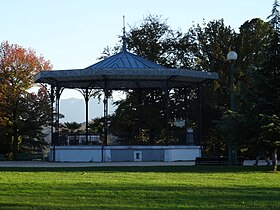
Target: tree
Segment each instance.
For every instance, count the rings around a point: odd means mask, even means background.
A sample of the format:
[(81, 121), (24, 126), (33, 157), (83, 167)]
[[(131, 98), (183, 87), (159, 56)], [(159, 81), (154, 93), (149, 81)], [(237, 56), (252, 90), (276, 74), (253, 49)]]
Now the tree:
[[(279, 83), (280, 79), (279, 72), (280, 64), (279, 27), (279, 14), (277, 8), (279, 5), (277, 1), (275, 1), (270, 19), (267, 23), (259, 19), (255, 19), (246, 22), (241, 26), (239, 39), (240, 53), (242, 57), (242, 65), (243, 74), (240, 78), (239, 101), (239, 110), (245, 117), (247, 122), (247, 127), (250, 133), (247, 137), (247, 146), (253, 148), (260, 147), (270, 153), (276, 159), (279, 140), (278, 139), (279, 131), (278, 127), (280, 111), (280, 87)], [(274, 170), (278, 170), (274, 160)]]
[(172, 56), (173, 52), (174, 42), (175, 41), (174, 36), (175, 36), (173, 32), (167, 24), (165, 20), (158, 16), (150, 15), (144, 18), (140, 26), (136, 26), (132, 27), (128, 35), (128, 41), (127, 39), (128, 48), (133, 52), (145, 58), (160, 64), (168, 67), (172, 67), (176, 61), (176, 57)]
[(231, 110), (228, 110), (228, 111), (224, 113), (222, 117), (217, 121), (216, 125), (215, 125), (220, 135), (226, 139), (229, 151), (228, 150), (229, 160), (231, 165), (235, 165), (237, 160), (237, 155), (234, 153), (238, 151), (237, 149), (241, 149), (242, 148), (242, 144), (246, 139), (248, 135), (248, 127), (250, 126), (247, 121), (245, 116), (242, 114), (240, 114)]
[(39, 149), (46, 146), (45, 137), (45, 133), (43, 132), (43, 128), (47, 128), (51, 121), (51, 104), (49, 96), (46, 90), (42, 86), (37, 93), (32, 92), (27, 94), (22, 97), (18, 107), (19, 113), (19, 126), (18, 128), (20, 136), (22, 137), (21, 148), (29, 151), (32, 147), (35, 148), (37, 147)]
[(261, 141), (262, 145), (267, 145), (267, 148), (272, 151), (270, 152), (273, 154), (272, 158), (273, 162), (273, 170), (276, 171), (277, 171), (277, 155), (278, 149), (280, 145), (280, 120), (278, 116), (274, 115), (268, 115), (260, 114), (259, 117), (260, 117), (261, 125), (260, 130), (259, 141)]
[[(275, 50), (267, 49), (275, 45), (274, 49), (278, 47), (274, 31), (270, 25), (258, 18), (247, 21), (240, 27), (240, 33), (236, 33), (230, 26), (225, 26), (223, 19), (194, 26), (185, 33), (172, 31), (168, 25), (156, 17), (149, 16), (139, 27), (133, 27), (128, 36), (128, 48), (140, 55), (168, 67), (178, 67), (219, 72), (220, 79), (212, 83), (203, 85), (204, 111), (203, 121), (204, 145), (205, 151), (219, 155), (227, 154), (225, 150), (228, 136), (223, 134), (230, 130), (237, 140), (240, 148), (247, 150), (259, 136), (258, 130), (259, 126), (259, 119), (255, 118), (265, 109), (259, 109), (262, 105), (260, 100), (267, 101), (267, 110), (271, 110), (270, 106), (276, 107), (278, 102), (271, 103), (271, 98), (277, 98), (277, 89), (270, 88), (264, 84), (273, 84), (275, 88), (278, 80), (262, 73), (262, 69), (270, 69), (263, 72), (277, 72), (279, 68), (274, 68), (280, 60)], [(118, 102), (119, 106), (110, 124), (120, 133), (119, 131), (135, 133), (129, 138), (139, 140), (137, 136), (141, 136), (142, 140), (152, 143), (161, 141), (161, 134), (154, 138), (148, 135), (139, 135), (151, 132), (154, 124), (159, 129), (154, 132), (161, 133), (165, 130), (164, 119), (164, 113), (166, 109), (164, 101), (164, 90), (154, 90), (150, 91), (128, 91), (126, 99)], [(187, 119), (194, 128), (198, 126), (196, 113), (198, 108), (196, 101), (198, 97), (197, 89), (189, 88), (175, 89), (171, 91), (169, 102), (170, 116), (170, 126), (175, 120)], [(229, 50), (235, 50), (239, 56), (235, 64), (234, 85), (236, 104), (236, 113), (228, 114), (229, 104), (229, 63), (225, 57)], [(116, 127), (118, 120), (122, 120), (122, 126)], [(215, 122), (221, 123), (215, 127)], [(235, 135), (242, 131), (242, 135)], [(186, 96), (189, 101), (186, 105)], [(211, 148), (213, 142), (216, 146)], [(157, 106), (157, 111), (152, 109)], [(275, 52), (272, 58), (271, 52)]]
[[(99, 135), (102, 143), (103, 141), (104, 143), (104, 117), (98, 117), (94, 119), (92, 119), (89, 123), (89, 132), (95, 135)], [(110, 115), (109, 117), (109, 122), (110, 120)]]
[(240, 67), (238, 75), (235, 79), (238, 86), (236, 90), (238, 98), (238, 108), (240, 112), (248, 113), (248, 108), (252, 107), (254, 101), (257, 101), (257, 98), (251, 98), (257, 95), (254, 94), (255, 90), (254, 82), (255, 82), (260, 68), (267, 59), (267, 47), (271, 45), (274, 33), (272, 29), (269, 24), (258, 18), (256, 18), (245, 22), (240, 28), (240, 33), (238, 36), (238, 40), (237, 42), (239, 59), (238, 64)]
[[(81, 133), (82, 131), (82, 125), (81, 123), (73, 122), (66, 122), (61, 125), (61, 129), (60, 144), (67, 144), (67, 137), (70, 136), (74, 136)], [(74, 139), (75, 143), (73, 144), (78, 144), (78, 140), (74, 137), (75, 141)]]
[[(203, 143), (205, 150), (209, 154), (224, 155), (226, 150), (223, 147), (226, 141), (219, 135), (214, 126), (214, 122), (220, 119), (229, 106), (229, 70), (228, 61), (226, 60), (226, 56), (229, 50), (233, 47), (235, 47), (236, 37), (237, 35), (231, 27), (225, 25), (223, 19), (219, 20), (215, 20), (208, 23), (198, 24), (189, 29), (185, 36), (190, 42), (189, 53), (193, 58), (193, 63), (192, 65), (194, 69), (212, 71), (219, 73), (219, 80), (214, 81), (210, 84), (204, 84), (203, 89), (203, 111), (202, 130), (204, 142)], [(213, 148), (216, 151), (211, 151), (211, 146), (207, 148), (206, 146), (214, 144), (220, 146)]]
[[(2, 137), (5, 141), (11, 144), (14, 159), (15, 159), (21, 142), (22, 138), (20, 131), (20, 127), (21, 119), (23, 114), (28, 114), (22, 112), (23, 103), (27, 103), (26, 102), (25, 98), (30, 96), (29, 89), (34, 86), (33, 79), (34, 74), (42, 70), (48, 70), (52, 68), (52, 67), (49, 61), (45, 61), (42, 56), (37, 56), (34, 50), (30, 49), (25, 49), (18, 45), (14, 44), (10, 44), (7, 42), (3, 42), (0, 47), (0, 78), (2, 78), (0, 85), (0, 96), (1, 100), (0, 113), (0, 120), (2, 125), (6, 131), (5, 137)], [(45, 104), (45, 106), (49, 106), (51, 104)]]
[(273, 6), (271, 13), (267, 18), (268, 20), (269, 18), (269, 22), (276, 30), (276, 31), (280, 29), (280, 14), (278, 9), (280, 5), (278, 0), (275, 0)]
[(279, 85), (280, 77), (280, 51), (279, 32), (275, 31), (275, 35), (271, 45), (268, 49), (267, 53), (268, 55), (267, 60), (262, 67), (258, 72), (255, 83), (256, 93), (259, 97), (256, 105), (257, 110), (261, 117), (261, 129), (260, 138), (265, 141), (269, 143), (272, 149), (273, 163), (273, 167), (276, 172), (277, 168), (277, 152), (280, 145), (279, 137), (280, 133), (280, 122), (279, 118), (280, 114), (280, 83)]
[[(240, 117), (245, 118), (240, 128), (233, 133), (243, 134), (238, 136), (239, 147), (242, 148), (243, 154), (252, 157), (257, 156), (259, 144), (257, 140), (259, 133), (259, 120), (256, 118), (260, 113), (257, 105), (261, 94), (257, 94), (256, 83), (258, 79), (259, 72), (267, 58), (267, 48), (271, 43), (273, 32), (269, 24), (258, 18), (247, 21), (241, 25), (239, 34), (236, 39), (236, 47), (238, 55), (238, 59), (235, 65), (238, 68), (235, 68), (235, 91), (236, 111)], [(234, 125), (229, 125), (229, 127), (234, 127)]]
[[(115, 116), (113, 116), (110, 130), (115, 132), (122, 136), (125, 134), (127, 138), (133, 142), (125, 142), (128, 143), (136, 142), (141, 144), (145, 143), (156, 144), (162, 140), (162, 128), (165, 127), (164, 122), (164, 113), (166, 108), (165, 104), (164, 91), (163, 89), (156, 89), (151, 90), (140, 90), (126, 91), (127, 99), (117, 102), (118, 106)], [(138, 26), (133, 27), (127, 36), (127, 48), (137, 54), (157, 63), (170, 67), (172, 67), (176, 60), (173, 55), (174, 41), (174, 36), (172, 31), (166, 23), (166, 21), (157, 16), (152, 16), (150, 15)], [(145, 133), (145, 137), (141, 135)], [(119, 126), (121, 124), (124, 126)], [(128, 133), (130, 133), (128, 138)]]
[(255, 116), (257, 137), (256, 143), (260, 145), (272, 154), (273, 162), (273, 170), (277, 171), (277, 153), (280, 143), (279, 139), (280, 131), (280, 122), (279, 118), (280, 114), (280, 43), (280, 30), (279, 26), (280, 17), (278, 9), (279, 5), (278, 1), (275, 0), (273, 5), (272, 14), (267, 18), (269, 19), (268, 23), (263, 23), (267, 28), (266, 45), (263, 45), (262, 51), (263, 53), (263, 62), (258, 66), (253, 69), (254, 71), (251, 87), (250, 94), (247, 93), (250, 97), (246, 100), (250, 102), (247, 104), (251, 106), (249, 113), (253, 113)]
[(159, 144), (163, 139), (162, 133), (165, 127), (165, 121), (163, 96), (161, 95), (162, 91), (158, 90), (151, 91), (151, 90), (141, 90), (136, 91), (128, 91), (127, 99), (117, 102), (118, 107), (115, 113), (112, 118), (110, 129), (112, 131), (118, 136), (122, 139), (122, 143), (129, 144)]
[(81, 123), (73, 122), (66, 122), (61, 126), (62, 128), (62, 133), (73, 135), (77, 133), (81, 132), (82, 123), (81, 125)]
[[(209, 90), (205, 93), (207, 100), (204, 113), (208, 113), (207, 118), (204, 118), (204, 128), (211, 128), (213, 120), (219, 119), (227, 104), (227, 97), (228, 93), (227, 84), (227, 78), (228, 72), (227, 68), (226, 55), (229, 49), (233, 44), (235, 39), (235, 34), (231, 28), (224, 25), (223, 20), (215, 21), (203, 25), (204, 27), (199, 26), (191, 28), (186, 34), (179, 31), (175, 32), (169, 27), (165, 21), (156, 16), (147, 16), (140, 25), (132, 28), (127, 37), (128, 48), (138, 54), (150, 60), (168, 67), (175, 68), (186, 68), (213, 71), (217, 71), (221, 77), (220, 81), (216, 81), (211, 85), (207, 85)], [(170, 122), (166, 125), (165, 118), (166, 110), (164, 88), (162, 90), (138, 91), (131, 91), (127, 92), (127, 99), (118, 103), (119, 107), (116, 111), (115, 120), (126, 118), (125, 122), (118, 121), (118, 123), (128, 123), (120, 129), (125, 128), (134, 133), (135, 133), (134, 139), (141, 135), (145, 141), (152, 143), (171, 143), (162, 141), (162, 133), (167, 129), (175, 129), (174, 122), (178, 120), (184, 120), (188, 119), (188, 124), (194, 128), (198, 127), (197, 118), (198, 106), (196, 106), (198, 97), (196, 88), (173, 89), (170, 91), (169, 110), (169, 116)], [(150, 133), (147, 137), (139, 134)], [(141, 99), (141, 103), (139, 103), (139, 95)], [(187, 98), (188, 104), (185, 103)], [(218, 105), (215, 104), (217, 99)], [(184, 110), (187, 106), (188, 110)], [(141, 111), (141, 115), (137, 114)]]

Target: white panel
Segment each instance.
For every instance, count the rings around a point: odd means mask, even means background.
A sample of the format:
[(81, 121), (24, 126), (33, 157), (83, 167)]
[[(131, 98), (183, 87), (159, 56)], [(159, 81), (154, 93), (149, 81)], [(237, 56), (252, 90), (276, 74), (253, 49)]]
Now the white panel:
[[(142, 150), (165, 150), (164, 156), (164, 162), (183, 161), (193, 161), (197, 157), (201, 157), (201, 150), (199, 146), (103, 146), (103, 161), (108, 162), (114, 161), (111, 156), (111, 150), (118, 150), (125, 153), (128, 151), (134, 150), (133, 153), (134, 157), (134, 161), (142, 161), (143, 157)], [(55, 146), (55, 160), (59, 162), (102, 162), (102, 146)], [(53, 157), (53, 148), (51, 146), (49, 155), (51, 162)]]

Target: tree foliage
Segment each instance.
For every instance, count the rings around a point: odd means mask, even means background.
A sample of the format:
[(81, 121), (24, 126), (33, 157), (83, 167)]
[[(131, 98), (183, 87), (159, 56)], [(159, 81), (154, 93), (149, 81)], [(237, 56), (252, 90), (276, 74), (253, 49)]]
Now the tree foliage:
[(73, 122), (66, 122), (62, 124), (61, 128), (61, 132), (67, 134), (73, 135), (77, 133), (81, 132), (82, 125), (81, 123)]
[[(276, 172), (277, 168), (277, 152), (280, 145), (279, 142), (280, 131), (279, 128), (280, 106), (280, 43), (280, 35), (279, 20), (276, 16), (280, 17), (277, 8), (279, 5), (277, 1), (275, 1), (272, 12), (273, 12), (271, 16), (273, 20), (268, 22), (273, 30), (271, 34), (270, 44), (264, 49), (266, 56), (264, 61), (261, 67), (256, 73), (254, 84), (255, 92), (257, 96), (256, 110), (260, 117), (260, 132), (259, 137), (264, 143), (269, 144), (269, 148), (272, 155), (273, 163), (273, 167)], [(279, 22), (274, 22), (277, 20)]]
[(259, 141), (260, 141), (262, 146), (265, 145), (273, 156), (272, 155), (273, 163), (273, 167), (274, 171), (277, 171), (277, 155), (278, 149), (280, 145), (280, 120), (278, 116), (274, 114), (275, 115), (269, 115), (261, 114), (259, 115), (261, 124), (260, 130)]
[[(233, 138), (243, 155), (256, 155), (255, 151), (259, 144), (259, 140), (268, 124), (262, 124), (265, 122), (258, 117), (263, 115), (270, 119), (275, 119), (271, 116), (279, 117), (279, 64), (280, 60), (279, 35), (279, 2), (275, 1), (268, 23), (258, 18), (251, 19), (241, 25), (239, 32), (235, 32), (230, 26), (225, 26), (223, 19), (195, 25), (185, 33), (181, 31), (174, 31), (168, 26), (166, 21), (157, 16), (149, 16), (138, 26), (134, 26), (128, 34), (128, 49), (148, 59), (171, 68), (186, 68), (207, 71), (214, 71), (218, 73), (220, 78), (210, 84), (205, 83), (203, 87), (203, 127), (204, 151), (215, 154), (226, 155), (226, 149), (229, 138)], [(129, 143), (141, 142), (150, 144), (168, 142), (159, 140), (166, 129), (165, 118), (166, 105), (165, 104), (164, 89), (158, 90), (126, 91), (127, 98), (117, 103), (118, 107), (111, 121), (111, 129), (119, 135), (123, 132), (131, 134)], [(198, 109), (197, 102), (198, 97), (196, 88), (185, 88), (183, 89), (171, 89), (169, 97), (169, 109), (170, 113), (168, 125), (169, 130), (179, 120), (188, 120), (188, 126), (198, 127), (197, 114)], [(229, 113), (229, 97), (230, 93), (229, 86), (230, 62), (225, 58), (230, 49), (236, 51), (239, 59), (234, 63), (234, 78), (235, 112)], [(156, 138), (150, 137), (151, 131), (158, 134)], [(276, 146), (271, 138), (271, 145)]]
[(0, 47), (0, 76), (1, 80), (0, 87), (0, 119), (2, 132), (1, 141), (9, 151), (13, 151), (14, 159), (21, 143), (35, 137), (34, 133), (38, 133), (42, 125), (46, 125), (49, 120), (48, 114), (50, 104), (45, 91), (41, 88), (37, 94), (28, 92), (29, 89), (34, 86), (33, 77), (36, 73), (42, 70), (50, 70), (52, 67), (49, 61), (45, 61), (42, 56), (37, 56), (33, 50), (24, 48), (18, 45), (10, 44), (7, 42), (3, 42)]
[(273, 7), (271, 13), (267, 18), (268, 20), (269, 18), (269, 23), (277, 30), (279, 30), (280, 28), (280, 16), (279, 9), (278, 9), (280, 5), (278, 0), (274, 0)]
[(167, 24), (166, 20), (162, 20), (161, 17), (150, 15), (144, 19), (140, 26), (136, 26), (132, 27), (128, 35), (128, 49), (137, 54), (150, 60), (165, 66), (171, 67), (175, 61), (175, 59), (172, 55), (173, 53), (172, 49), (174, 48), (174, 36), (173, 32)]
[[(126, 91), (126, 99), (116, 102), (118, 106), (116, 113), (112, 118), (110, 130), (122, 138), (124, 143), (129, 144), (137, 143), (138, 144), (157, 144), (163, 140), (162, 137), (163, 128), (165, 127), (164, 122), (164, 113), (166, 108), (164, 104), (164, 89), (151, 89), (149, 90), (134, 90)], [(166, 21), (157, 16), (151, 16), (151, 15), (145, 18), (140, 26), (134, 26), (128, 34), (127, 37), (127, 48), (137, 54), (157, 63), (161, 64), (168, 67), (175, 65), (175, 61), (172, 49), (174, 48), (174, 39), (175, 35), (166, 23)]]

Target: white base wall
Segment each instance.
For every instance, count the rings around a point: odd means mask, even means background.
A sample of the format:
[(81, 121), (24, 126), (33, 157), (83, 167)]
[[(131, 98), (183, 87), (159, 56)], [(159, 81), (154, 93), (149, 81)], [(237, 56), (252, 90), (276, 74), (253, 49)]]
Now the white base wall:
[(50, 149), (49, 156), (49, 160), (51, 161), (64, 162), (102, 162), (102, 147), (100, 146), (51, 146)]
[(51, 146), (49, 154), (49, 160), (59, 162), (111, 162), (138, 161), (160, 161), (164, 162), (185, 161), (193, 161), (197, 157), (201, 156), (201, 146)]
[(165, 157), (164, 161), (166, 162), (181, 161), (193, 161), (197, 158), (195, 157), (201, 157), (201, 150), (200, 146), (187, 146), (187, 148), (186, 148), (179, 146), (171, 146), (165, 149)]

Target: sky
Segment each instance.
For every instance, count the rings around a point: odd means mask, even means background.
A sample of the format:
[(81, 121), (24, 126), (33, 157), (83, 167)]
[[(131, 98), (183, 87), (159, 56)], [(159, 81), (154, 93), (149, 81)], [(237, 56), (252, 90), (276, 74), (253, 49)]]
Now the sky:
[[(255, 18), (260, 18), (264, 20), (271, 14), (272, 7), (274, 0), (236, 0), (232, 1), (224, 0), (140, 0), (137, 1), (133, 0), (0, 0), (1, 11), (0, 14), (0, 42), (7, 41), (11, 44), (17, 44), (26, 48), (34, 49), (38, 55), (42, 55), (46, 60), (50, 60), (54, 70), (73, 69), (85, 68), (95, 63), (105, 47), (114, 47), (118, 42), (122, 34), (123, 22), (123, 15), (125, 15), (126, 29), (128, 32), (131, 27), (140, 24), (142, 20), (150, 14), (161, 16), (173, 30), (179, 29), (185, 33), (194, 24), (201, 24), (203, 21), (208, 22), (214, 20), (224, 19), (226, 25), (230, 25), (237, 33), (239, 28), (245, 21)], [(78, 98), (82, 98), (81, 93), (74, 91), (64, 91), (61, 97), (62, 99), (74, 97)]]

